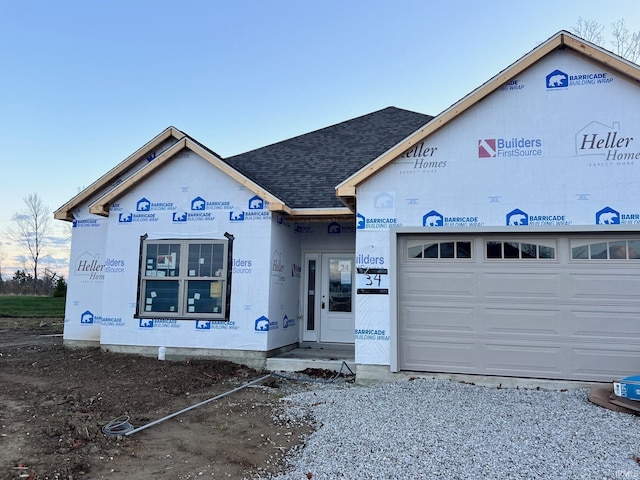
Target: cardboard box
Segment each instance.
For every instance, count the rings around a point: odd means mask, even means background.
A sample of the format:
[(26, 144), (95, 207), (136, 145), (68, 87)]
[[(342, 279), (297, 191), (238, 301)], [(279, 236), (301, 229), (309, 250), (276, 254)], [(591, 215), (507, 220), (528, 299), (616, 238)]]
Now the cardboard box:
[(619, 397), (627, 398), (627, 399), (640, 401), (640, 375), (636, 376), (629, 376), (613, 382), (614, 390), (614, 394)]

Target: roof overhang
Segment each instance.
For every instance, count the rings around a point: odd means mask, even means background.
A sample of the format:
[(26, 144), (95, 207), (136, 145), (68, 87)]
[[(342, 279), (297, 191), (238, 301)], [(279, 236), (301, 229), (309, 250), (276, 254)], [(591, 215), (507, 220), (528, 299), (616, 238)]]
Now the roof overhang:
[(525, 70), (553, 51), (566, 48), (576, 52), (595, 62), (606, 65), (608, 68), (632, 81), (640, 82), (640, 67), (602, 48), (588, 42), (566, 31), (561, 31), (546, 41), (434, 118), (424, 126), (388, 150), (370, 163), (336, 186), (336, 194), (344, 204), (351, 207), (355, 206), (356, 192), (358, 185), (381, 170), (403, 153), (425, 139), (508, 82), (518, 76)]
[(290, 210), (285, 203), (227, 164), (219, 157), (203, 147), (189, 137), (184, 136), (179, 141), (148, 164), (92, 203), (89, 207), (89, 213), (108, 217), (110, 205), (129, 191), (149, 175), (160, 169), (177, 154), (185, 149), (191, 150), (233, 179), (269, 203), (270, 210), (283, 212), (288, 214)]
[(90, 185), (54, 212), (54, 218), (59, 220), (74, 221), (73, 211), (86, 202), (97, 195), (106, 186), (113, 183), (136, 164), (145, 158), (161, 144), (172, 137), (178, 140), (186, 135), (174, 127), (169, 127), (146, 144), (137, 150), (127, 158)]

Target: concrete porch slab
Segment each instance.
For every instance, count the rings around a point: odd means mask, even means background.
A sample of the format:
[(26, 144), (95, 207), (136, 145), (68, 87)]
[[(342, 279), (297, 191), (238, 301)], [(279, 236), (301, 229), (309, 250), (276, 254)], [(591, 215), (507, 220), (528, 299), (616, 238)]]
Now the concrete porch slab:
[[(306, 369), (321, 369), (350, 374), (352, 371), (355, 375), (355, 351), (353, 346), (337, 347), (332, 347), (328, 348), (296, 348), (272, 357), (267, 358), (266, 363), (266, 370), (274, 372), (293, 372), (302, 371)], [(349, 369), (343, 366), (343, 362), (346, 363)]]

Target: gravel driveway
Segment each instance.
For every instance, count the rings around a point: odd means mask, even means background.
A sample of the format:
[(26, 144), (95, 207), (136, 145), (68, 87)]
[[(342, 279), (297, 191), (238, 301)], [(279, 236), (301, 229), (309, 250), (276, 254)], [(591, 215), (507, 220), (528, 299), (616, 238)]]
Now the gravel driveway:
[(321, 386), (311, 391), (286, 397), (286, 415), (295, 418), (313, 417), (318, 430), (308, 438), (305, 447), (290, 458), (287, 473), (274, 477), (280, 480), (309, 478), (316, 480), (343, 478), (350, 479), (511, 479), (535, 478), (556, 479), (640, 479), (640, 466), (635, 459), (640, 455), (640, 417), (603, 408), (588, 401), (588, 389), (555, 391), (532, 389), (485, 387), (439, 379), (422, 379), (367, 387), (339, 385)]

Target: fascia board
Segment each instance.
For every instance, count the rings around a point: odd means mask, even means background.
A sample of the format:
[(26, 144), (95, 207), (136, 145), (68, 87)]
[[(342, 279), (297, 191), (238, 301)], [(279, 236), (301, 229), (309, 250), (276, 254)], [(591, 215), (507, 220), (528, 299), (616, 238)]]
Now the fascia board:
[(70, 200), (54, 212), (54, 219), (69, 221), (73, 221), (73, 211), (106, 186), (113, 182), (115, 179), (125, 172), (141, 159), (147, 156), (159, 145), (166, 140), (171, 137), (178, 139), (185, 137), (184, 133), (174, 127), (169, 127), (163, 131), (102, 176), (88, 187), (84, 189)]

